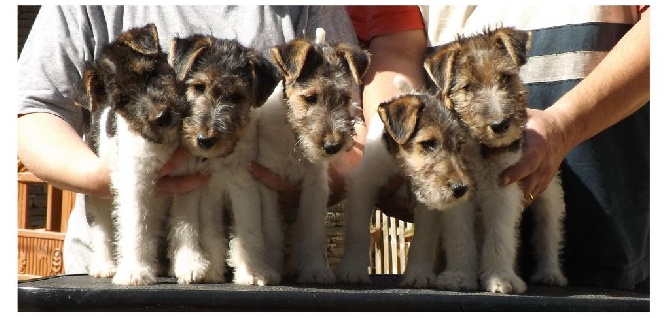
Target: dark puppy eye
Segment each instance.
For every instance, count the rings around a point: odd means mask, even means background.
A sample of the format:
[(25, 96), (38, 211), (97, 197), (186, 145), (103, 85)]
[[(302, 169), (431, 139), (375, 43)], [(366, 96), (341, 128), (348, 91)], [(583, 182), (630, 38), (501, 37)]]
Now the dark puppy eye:
[(126, 106), (129, 102), (130, 104), (130, 98), (129, 96), (125, 94), (121, 94), (118, 98), (117, 103), (117, 107), (121, 107)]
[(303, 98), (306, 103), (311, 104), (315, 104), (317, 101), (317, 96), (315, 95), (303, 95)]
[(470, 90), (471, 86), (472, 85), (468, 82), (460, 85), (457, 84), (455, 91), (466, 91)]
[(510, 74), (506, 74), (502, 73), (504, 74), (500, 74), (500, 81), (503, 83), (509, 83), (511, 81), (512, 77), (512, 75)]
[(437, 141), (434, 139), (427, 139), (429, 140), (420, 141), (419, 143), (424, 151), (433, 151), (435, 150), (437, 145)]
[(457, 152), (461, 152), (462, 148), (462, 147), (464, 143), (463, 141), (460, 141), (456, 143), (455, 147), (455, 151)]
[(202, 83), (195, 83), (197, 84), (193, 84), (192, 86), (195, 91), (201, 94), (203, 94), (204, 93), (206, 89), (206, 85)]

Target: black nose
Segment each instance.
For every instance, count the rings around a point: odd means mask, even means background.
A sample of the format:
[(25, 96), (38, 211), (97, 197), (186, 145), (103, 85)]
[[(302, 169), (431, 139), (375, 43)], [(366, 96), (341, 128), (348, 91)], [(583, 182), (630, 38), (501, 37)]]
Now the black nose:
[(511, 120), (508, 118), (501, 121), (495, 122), (490, 124), (490, 127), (494, 133), (499, 134), (506, 132), (509, 129)]
[(456, 185), (452, 185), (452, 190), (454, 194), (454, 197), (459, 198), (466, 194), (468, 190), (468, 186), (461, 184), (454, 184)]
[(171, 125), (172, 123), (172, 116), (170, 112), (168, 111), (163, 111), (155, 120), (154, 118), (154, 123), (160, 127), (167, 127)]
[(216, 142), (216, 138), (214, 137), (207, 137), (200, 135), (197, 138), (197, 142), (198, 146), (204, 149), (208, 149), (212, 147)]
[(326, 142), (324, 145), (324, 149), (327, 154), (331, 155), (335, 154), (340, 150), (342, 146), (340, 143), (336, 143)]

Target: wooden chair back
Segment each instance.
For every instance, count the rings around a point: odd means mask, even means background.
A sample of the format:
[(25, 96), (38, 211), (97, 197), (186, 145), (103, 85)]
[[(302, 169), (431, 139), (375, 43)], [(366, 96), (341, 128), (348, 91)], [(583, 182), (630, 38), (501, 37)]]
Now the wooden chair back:
[[(63, 274), (64, 270), (62, 253), (65, 234), (70, 213), (74, 205), (75, 193), (70, 191), (65, 191), (55, 187), (38, 178), (24, 167), (19, 160), (17, 177), (18, 185), (18, 275), (19, 280)], [(46, 202), (47, 200), (45, 227), (36, 229), (30, 227), (28, 215), (30, 208), (30, 184), (46, 184)]]

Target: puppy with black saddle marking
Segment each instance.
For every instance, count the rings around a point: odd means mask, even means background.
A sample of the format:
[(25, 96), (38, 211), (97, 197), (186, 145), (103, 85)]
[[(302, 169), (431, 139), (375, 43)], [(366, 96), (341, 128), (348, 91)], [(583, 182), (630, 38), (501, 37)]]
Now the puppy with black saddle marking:
[[(242, 45), (237, 40), (223, 39), (198, 34), (185, 38), (176, 38), (172, 41), (169, 56), (179, 81), (186, 85), (186, 97), (190, 106), (182, 126), (182, 143), (194, 154), (182, 168), (178, 169), (174, 174), (209, 173), (211, 177), (208, 183), (200, 188), (175, 197), (171, 210), (169, 242), (169, 256), (171, 260), (171, 270), (180, 283), (219, 283), (224, 281), (226, 258), (234, 269), (234, 283), (241, 284), (270, 285), (277, 284), (280, 279), (279, 272), (268, 266), (264, 259), (264, 246), (261, 222), (261, 200), (258, 185), (245, 167), (257, 157), (257, 133), (258, 109), (272, 93), (279, 80), (279, 74), (274, 65), (257, 51)], [(224, 225), (224, 210), (233, 211), (233, 238), (229, 252), (227, 234)]]
[(461, 154), (461, 145), (468, 141), (468, 135), (451, 113), (447, 111), (441, 101), (429, 94), (415, 91), (403, 77), (395, 77), (394, 84), (405, 93), (379, 105), (378, 116), (373, 117), (368, 131), (364, 156), (353, 175), (347, 192), (345, 254), (336, 272), (339, 281), (353, 283), (370, 282), (368, 271), (370, 238), (369, 234), (370, 218), (379, 189), (394, 175), (403, 175), (409, 184), (411, 207), (416, 223), (415, 237), (410, 248), (407, 267), (400, 285), (420, 288), (433, 286), (436, 278), (434, 272), (434, 254), (437, 249), (437, 235), (443, 230), (438, 227), (442, 219), (450, 217), (453, 209), (469, 199), (474, 184)]
[[(454, 114), (445, 108), (441, 101), (432, 95), (415, 92), (399, 96), (378, 106), (378, 114), (384, 125), (382, 138), (388, 152), (395, 160), (410, 186), (411, 209), (414, 215), (415, 235), (409, 250), (407, 266), (401, 281), (401, 286), (420, 288), (436, 286), (440, 288), (454, 290), (474, 290), (478, 287), (475, 267), (471, 264), (476, 262), (476, 255), (469, 250), (477, 250), (471, 227), (464, 227), (458, 222), (472, 222), (474, 214), (466, 207), (476, 186), (468, 166), (467, 158), (463, 156), (463, 146), (473, 143), (468, 133), (460, 124)], [(447, 267), (437, 278), (434, 272), (435, 258), (438, 240), (440, 234), (444, 245)]]
[[(155, 283), (159, 268), (158, 259), (159, 240), (164, 231), (164, 219), (170, 198), (155, 197), (155, 174), (167, 161), (179, 144), (179, 134), (182, 118), (187, 105), (182, 88), (177, 81), (173, 70), (167, 62), (167, 56), (161, 50), (156, 28), (152, 23), (144, 27), (131, 29), (120, 34), (114, 42), (105, 47), (96, 60), (84, 71), (78, 103), (92, 111), (92, 122), (85, 138), (87, 142), (100, 157), (110, 158), (112, 201), (89, 196), (85, 197), (87, 213), (92, 216), (91, 243), (93, 254), (89, 275), (97, 277), (113, 277), (113, 283), (123, 285), (143, 285)], [(114, 240), (118, 257), (114, 257)]]
[[(495, 293), (524, 293), (527, 284), (515, 273), (518, 241), (518, 227), (523, 209), (524, 195), (518, 183), (501, 188), (497, 183), (500, 173), (520, 160), (527, 116), (527, 92), (520, 79), (519, 68), (526, 63), (527, 54), (531, 41), (531, 33), (511, 28), (485, 29), (482, 33), (469, 36), (461, 36), (454, 41), (433, 49), (426, 58), (424, 66), (430, 76), (439, 89), (441, 98), (448, 108), (454, 111), (461, 122), (477, 142), (474, 147), (466, 147), (465, 151), (471, 163), (478, 188), (472, 199), (473, 214), (477, 210), (480, 229), (477, 233), (481, 246), (479, 254), (479, 278), (482, 288)], [(532, 281), (550, 285), (564, 285), (568, 283), (561, 270), (559, 259), (562, 240), (562, 220), (566, 211), (559, 177), (555, 176), (545, 191), (537, 196), (530, 206), (534, 219), (534, 230), (532, 240), (537, 260), (537, 267), (532, 277)], [(464, 226), (470, 226), (468, 222), (460, 222)]]
[(265, 186), (261, 187), (263, 211), (263, 227), (269, 263), (275, 269), (289, 275), (297, 275), (297, 282), (316, 283), (334, 283), (336, 278), (328, 266), (325, 249), (327, 204), (329, 192), (327, 171), (328, 163), (353, 145), (353, 129), (352, 105), (359, 97), (358, 87), (353, 84), (359, 84), (369, 64), (369, 54), (357, 47), (343, 43), (326, 43), (324, 29), (318, 29), (315, 41), (296, 39), (285, 44), (276, 46), (272, 49), (272, 56), (282, 73), (283, 79), (261, 110), (259, 125), (259, 152), (257, 162), (287, 180), (300, 185), (301, 193), (296, 219), (288, 230), (289, 258), (286, 270), (282, 270), (284, 234), (282, 216), (288, 211), (280, 211), (277, 192)]

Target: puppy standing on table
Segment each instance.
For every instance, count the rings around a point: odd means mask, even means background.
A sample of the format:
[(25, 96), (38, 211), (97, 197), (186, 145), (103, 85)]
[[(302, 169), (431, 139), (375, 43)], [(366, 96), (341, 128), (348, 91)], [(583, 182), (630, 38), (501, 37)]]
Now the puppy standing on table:
[(358, 90), (354, 83), (358, 85), (369, 64), (369, 54), (357, 47), (342, 43), (328, 44), (325, 40), (325, 30), (317, 29), (316, 40), (298, 39), (272, 48), (272, 55), (283, 75), (283, 80), (262, 108), (259, 123), (259, 153), (257, 162), (289, 181), (300, 184), (301, 192), (296, 219), (288, 231), (289, 259), (286, 270), (282, 270), (284, 236), (281, 215), (288, 211), (280, 211), (277, 192), (265, 186), (261, 186), (263, 213), (263, 227), (268, 261), (273, 268), (288, 275), (297, 274), (297, 282), (333, 283), (336, 278), (328, 266), (325, 250), (325, 225), (329, 192), (327, 170), (328, 162), (353, 145), (353, 132), (352, 101), (358, 98)]
[[(235, 270), (233, 281), (238, 284), (272, 285), (279, 282), (279, 273), (267, 265), (264, 259), (264, 249), (261, 226), (261, 206), (259, 186), (245, 167), (257, 157), (257, 132), (258, 108), (267, 100), (279, 80), (279, 74), (272, 63), (255, 50), (245, 47), (235, 40), (197, 34), (186, 38), (177, 38), (172, 41), (169, 56), (179, 81), (186, 85), (186, 97), (190, 106), (183, 123), (182, 142), (194, 156), (172, 174), (212, 173), (209, 182), (200, 188), (174, 197), (170, 216), (169, 253), (171, 260), (171, 270), (180, 283), (223, 282), (227, 258)], [(234, 232), (231, 247), (228, 252), (228, 234), (224, 228), (224, 213), (225, 209), (232, 211)]]
[[(182, 88), (177, 81), (174, 73), (160, 47), (156, 28), (152, 23), (143, 27), (131, 29), (120, 34), (115, 41), (106, 46), (95, 61), (85, 69), (76, 103), (92, 111), (92, 121), (85, 138), (87, 142), (100, 157), (110, 158), (112, 201), (86, 195), (87, 214), (93, 217), (91, 228), (91, 245), (93, 252), (89, 275), (97, 277), (113, 277), (113, 283), (124, 285), (142, 285), (155, 283), (158, 269), (159, 240), (164, 231), (164, 221), (170, 198), (155, 196), (154, 175), (166, 162), (178, 145), (182, 118), (187, 107)], [(117, 242), (115, 259), (113, 242)]]
[[(370, 244), (369, 226), (371, 214), (378, 191), (393, 174), (403, 175), (409, 185), (408, 191), (415, 222), (415, 235), (409, 251), (407, 266), (401, 282), (402, 286), (422, 288), (434, 286), (436, 278), (433, 271), (438, 233), (446, 233), (464, 240), (462, 246), (475, 245), (465, 241), (474, 239), (472, 233), (465, 233), (453, 225), (457, 213), (470, 213), (462, 208), (459, 212), (455, 210), (469, 200), (475, 185), (462, 154), (462, 146), (470, 141), (469, 135), (452, 113), (446, 109), (441, 101), (433, 95), (414, 91), (402, 77), (397, 77), (393, 83), (406, 93), (378, 105), (378, 116), (373, 117), (368, 132), (363, 160), (353, 175), (347, 195), (347, 221), (344, 257), (336, 272), (340, 281), (353, 283), (369, 282), (368, 267), (369, 262), (368, 251)], [(472, 275), (467, 275), (471, 264), (462, 261), (467, 253), (458, 247), (447, 252), (454, 260), (440, 277), (453, 285), (450, 289), (476, 289), (476, 283), (467, 285), (464, 281)]]
[[(482, 287), (491, 292), (508, 293), (523, 293), (526, 289), (526, 284), (515, 272), (518, 241), (518, 227), (523, 209), (524, 195), (519, 185), (515, 184), (504, 187), (498, 186), (498, 178), (501, 172), (520, 160), (527, 116), (527, 93), (520, 79), (519, 70), (526, 62), (530, 42), (530, 33), (510, 28), (486, 29), (480, 34), (464, 37), (434, 49), (426, 58), (425, 68), (440, 90), (440, 96), (448, 108), (456, 113), (459, 119), (477, 142), (473, 147), (467, 147), (466, 155), (470, 160), (478, 188), (472, 200), (472, 213), (479, 209), (478, 221), (482, 228), (477, 233), (481, 246), (480, 254), (479, 277)], [(562, 224), (565, 208), (559, 177), (555, 176), (545, 191), (533, 200), (530, 206), (534, 219), (532, 242), (538, 263), (531, 280), (550, 285), (566, 285), (567, 281), (560, 268), (559, 256), (562, 242)]]

